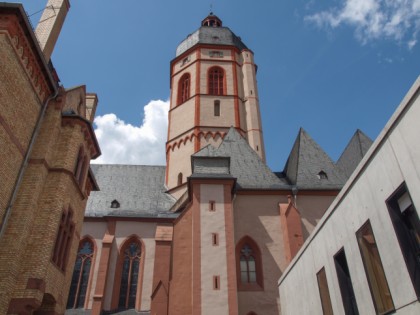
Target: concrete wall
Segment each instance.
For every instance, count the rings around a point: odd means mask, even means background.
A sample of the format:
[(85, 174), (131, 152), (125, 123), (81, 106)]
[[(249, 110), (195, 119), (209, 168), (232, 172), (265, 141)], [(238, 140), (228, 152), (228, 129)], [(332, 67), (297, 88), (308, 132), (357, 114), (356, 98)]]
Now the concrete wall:
[(376, 314), (355, 234), (366, 221), (370, 221), (392, 298), (397, 314), (420, 314), (420, 305), (415, 294), (385, 202), (403, 182), (405, 182), (418, 213), (420, 208), (420, 197), (418, 193), (420, 186), (420, 128), (418, 122), (420, 115), (420, 79), (418, 79), (367, 154), (350, 179), (279, 281), (279, 289), (283, 314), (322, 313), (320, 297), (318, 289), (316, 274), (321, 268), (325, 268), (334, 314), (344, 314), (344, 310), (334, 263), (333, 256), (344, 247), (358, 307), (360, 314)]

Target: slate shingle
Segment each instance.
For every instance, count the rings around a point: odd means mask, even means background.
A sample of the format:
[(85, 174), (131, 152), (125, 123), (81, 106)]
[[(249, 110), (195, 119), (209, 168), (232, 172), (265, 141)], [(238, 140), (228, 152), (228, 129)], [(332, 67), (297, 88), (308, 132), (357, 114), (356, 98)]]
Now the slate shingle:
[(193, 157), (230, 157), (230, 174), (237, 179), (236, 185), (238, 189), (289, 189), (291, 188), (285, 180), (276, 176), (249, 145), (247, 141), (232, 127), (231, 128), (218, 148), (216, 148), (210, 145), (197, 152)]
[[(332, 190), (341, 189), (347, 178), (324, 151), (309, 135), (303, 128), (300, 128), (299, 132), (284, 169), (284, 173), (292, 185), (296, 186), (299, 189), (324, 190)], [(324, 172), (328, 178), (320, 178), (320, 172)]]
[[(166, 166), (114, 165), (105, 165), (93, 164), (91, 167), (101, 191), (93, 191), (88, 199), (85, 216), (90, 217), (115, 216), (148, 217), (163, 217), (174, 216), (168, 211), (175, 202), (174, 198), (165, 192), (166, 190), (164, 183)], [(120, 208), (111, 208), (111, 203), (114, 199), (120, 204)]]
[(346, 176), (348, 178), (352, 173), (360, 162), (370, 147), (373, 142), (371, 139), (360, 130), (358, 129), (353, 136), (344, 150), (342, 154), (338, 160), (336, 164), (340, 169)]

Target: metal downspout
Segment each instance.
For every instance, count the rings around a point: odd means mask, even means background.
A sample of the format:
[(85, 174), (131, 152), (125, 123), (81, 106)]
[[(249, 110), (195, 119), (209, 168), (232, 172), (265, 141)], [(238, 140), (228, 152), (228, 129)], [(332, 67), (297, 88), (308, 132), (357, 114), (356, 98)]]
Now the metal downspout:
[(0, 224), (0, 240), (1, 240), (5, 232), (7, 225), (9, 219), (11, 214), (11, 210), (16, 200), (17, 196), (25, 171), (27, 167), (30, 156), (34, 145), (40, 130), (43, 119), (49, 102), (53, 99), (57, 97), (59, 91), (57, 88), (54, 93), (55, 94), (50, 95), (43, 105), (40, 113), (38, 117), (36, 125), (31, 137), (30, 142), (23, 161), (19, 171), (18, 176), (11, 197), (4, 214), (2, 220)]

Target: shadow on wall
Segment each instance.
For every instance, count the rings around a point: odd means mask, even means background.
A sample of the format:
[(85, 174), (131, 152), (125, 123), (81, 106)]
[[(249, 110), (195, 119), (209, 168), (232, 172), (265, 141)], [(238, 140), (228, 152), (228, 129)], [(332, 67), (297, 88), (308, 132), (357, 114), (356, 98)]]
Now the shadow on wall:
[(250, 237), (257, 245), (261, 252), (261, 257), (263, 280), (263, 290), (244, 290), (238, 289), (238, 298), (239, 314), (247, 314), (253, 311), (259, 314), (272, 315), (277, 315), (280, 313), (279, 304), (279, 295), (277, 283), (282, 274), (282, 270), (286, 269), (286, 263), (283, 246), (283, 239), (281, 231), (279, 209), (278, 204), (287, 202), (287, 196), (251, 196), (237, 195), (234, 206), (235, 240), (235, 246), (246, 236)]
[(335, 196), (301, 196), (297, 195), (297, 208), (301, 216), (302, 222), (302, 231), (304, 242), (308, 238), (332, 202), (335, 198)]

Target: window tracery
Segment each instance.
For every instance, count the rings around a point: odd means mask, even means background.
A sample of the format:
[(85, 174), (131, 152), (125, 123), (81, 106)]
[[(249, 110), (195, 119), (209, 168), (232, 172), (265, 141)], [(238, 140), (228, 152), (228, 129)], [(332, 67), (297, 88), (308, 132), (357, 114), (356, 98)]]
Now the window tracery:
[(92, 264), (94, 251), (94, 247), (92, 241), (88, 239), (83, 239), (80, 243), (72, 278), (68, 300), (67, 304), (67, 308), (83, 308), (86, 302), (87, 292)]

